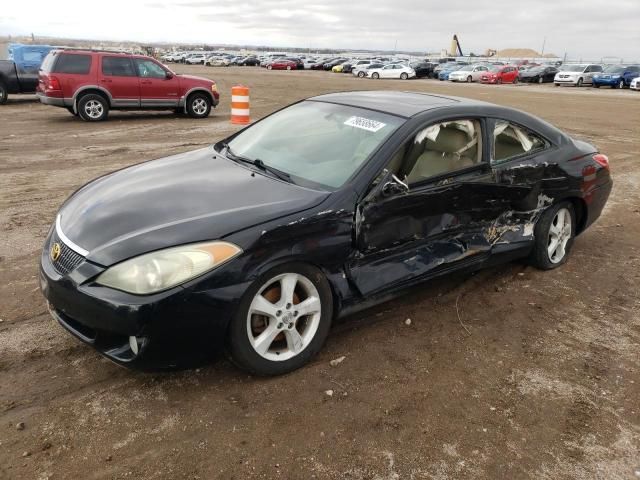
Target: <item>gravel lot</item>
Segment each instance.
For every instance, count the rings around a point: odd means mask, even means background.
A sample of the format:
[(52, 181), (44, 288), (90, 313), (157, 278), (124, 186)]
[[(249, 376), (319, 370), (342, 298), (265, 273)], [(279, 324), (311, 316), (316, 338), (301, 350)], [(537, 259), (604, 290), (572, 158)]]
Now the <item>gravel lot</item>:
[[(234, 479), (259, 478), (306, 479), (633, 479), (640, 475), (640, 92), (530, 85), (507, 86), (459, 85), (430, 80), (376, 81), (322, 72), (271, 72), (256, 68), (180, 67), (176, 70), (215, 78), (224, 96), (221, 105), (208, 120), (198, 121), (164, 112), (113, 112), (107, 123), (89, 124), (78, 120), (64, 110), (42, 106), (32, 96), (12, 97), (0, 112), (0, 479)], [(196, 148), (216, 141), (238, 128), (229, 123), (230, 87), (238, 82), (251, 87), (252, 118), (258, 118), (297, 99), (331, 91), (365, 89), (401, 89), (466, 96), (520, 108), (543, 117), (573, 135), (594, 143), (611, 158), (615, 187), (601, 220), (577, 240), (569, 262), (560, 269), (545, 273), (516, 262), (472, 275), (433, 282), (395, 300), (335, 324), (324, 350), (311, 365), (289, 375), (271, 379), (250, 378), (223, 360), (191, 371), (146, 374), (120, 369), (68, 335), (49, 317), (37, 283), (39, 250), (59, 204), (76, 188), (98, 175), (146, 160)], [(331, 359), (346, 357), (338, 366), (330, 366)]]

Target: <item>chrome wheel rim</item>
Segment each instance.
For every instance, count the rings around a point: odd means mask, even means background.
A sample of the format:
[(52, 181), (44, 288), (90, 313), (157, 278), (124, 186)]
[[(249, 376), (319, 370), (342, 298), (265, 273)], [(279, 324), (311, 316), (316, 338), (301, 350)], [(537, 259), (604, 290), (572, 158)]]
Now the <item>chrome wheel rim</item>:
[(104, 112), (104, 107), (102, 103), (96, 100), (90, 100), (84, 105), (84, 110), (87, 116), (93, 119), (100, 118)]
[(254, 296), (248, 311), (246, 325), (249, 342), (257, 354), (270, 361), (283, 361), (293, 358), (305, 350), (314, 338), (320, 324), (321, 312), (321, 301), (317, 289), (309, 279), (303, 275), (292, 273), (286, 273), (274, 277), (265, 283)]
[(192, 109), (196, 114), (201, 115), (205, 113), (207, 108), (207, 105), (205, 100), (201, 98), (198, 98), (193, 101), (192, 105)]
[(556, 213), (549, 229), (547, 246), (548, 258), (553, 263), (558, 263), (563, 260), (566, 254), (566, 247), (572, 235), (572, 223), (571, 214), (567, 208), (561, 208)]

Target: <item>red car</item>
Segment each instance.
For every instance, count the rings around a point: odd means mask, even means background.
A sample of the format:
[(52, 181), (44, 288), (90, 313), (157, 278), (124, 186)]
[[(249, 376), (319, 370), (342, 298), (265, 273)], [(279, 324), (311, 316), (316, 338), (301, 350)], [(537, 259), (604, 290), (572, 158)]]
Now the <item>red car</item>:
[(489, 71), (481, 76), (481, 83), (497, 84), (508, 83), (517, 83), (519, 79), (518, 77), (519, 71), (517, 67), (509, 65), (504, 66), (502, 65), (497, 65), (490, 67)]
[(297, 70), (297, 63), (293, 61), (285, 59), (277, 59), (267, 65), (267, 69), (272, 70)]
[(152, 57), (105, 51), (64, 49), (51, 51), (44, 60), (40, 69), (37, 95), (43, 104), (67, 108), (70, 112), (86, 121), (100, 121), (106, 119), (110, 109), (171, 109), (179, 113), (183, 112), (195, 118), (205, 118), (219, 102), (219, 95), (215, 82), (205, 78), (176, 74)]

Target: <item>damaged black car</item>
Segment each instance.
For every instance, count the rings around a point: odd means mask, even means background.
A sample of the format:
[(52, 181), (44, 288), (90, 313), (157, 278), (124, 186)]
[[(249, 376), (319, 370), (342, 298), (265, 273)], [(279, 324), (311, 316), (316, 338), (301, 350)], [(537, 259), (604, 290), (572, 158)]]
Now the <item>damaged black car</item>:
[(540, 269), (553, 269), (566, 262), (576, 237), (599, 217), (612, 188), (608, 159), (590, 144), (572, 138), (546, 122), (517, 110), (472, 100), (418, 93), (370, 91), (321, 95), (288, 106), (210, 147), (129, 167), (94, 180), (75, 192), (62, 206), (47, 237), (41, 258), (41, 286), (53, 316), (65, 329), (118, 364), (144, 369), (178, 365), (195, 352), (206, 354), (226, 349), (237, 366), (260, 375), (283, 374), (301, 366), (319, 351), (328, 334), (332, 320), (384, 300), (417, 283), (458, 270), (470, 270), (523, 257)]

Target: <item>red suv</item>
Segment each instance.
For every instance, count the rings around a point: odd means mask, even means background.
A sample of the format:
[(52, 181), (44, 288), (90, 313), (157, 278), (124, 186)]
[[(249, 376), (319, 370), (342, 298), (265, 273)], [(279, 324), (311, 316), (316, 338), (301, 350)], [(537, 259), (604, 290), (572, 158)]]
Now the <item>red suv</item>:
[(79, 116), (86, 121), (98, 121), (105, 120), (110, 109), (173, 109), (178, 113), (184, 112), (195, 118), (205, 118), (219, 102), (219, 95), (215, 82), (205, 78), (176, 74), (156, 60), (146, 56), (104, 51), (64, 49), (51, 51), (44, 60), (41, 66), (37, 94), (42, 103), (66, 108), (73, 114)]

